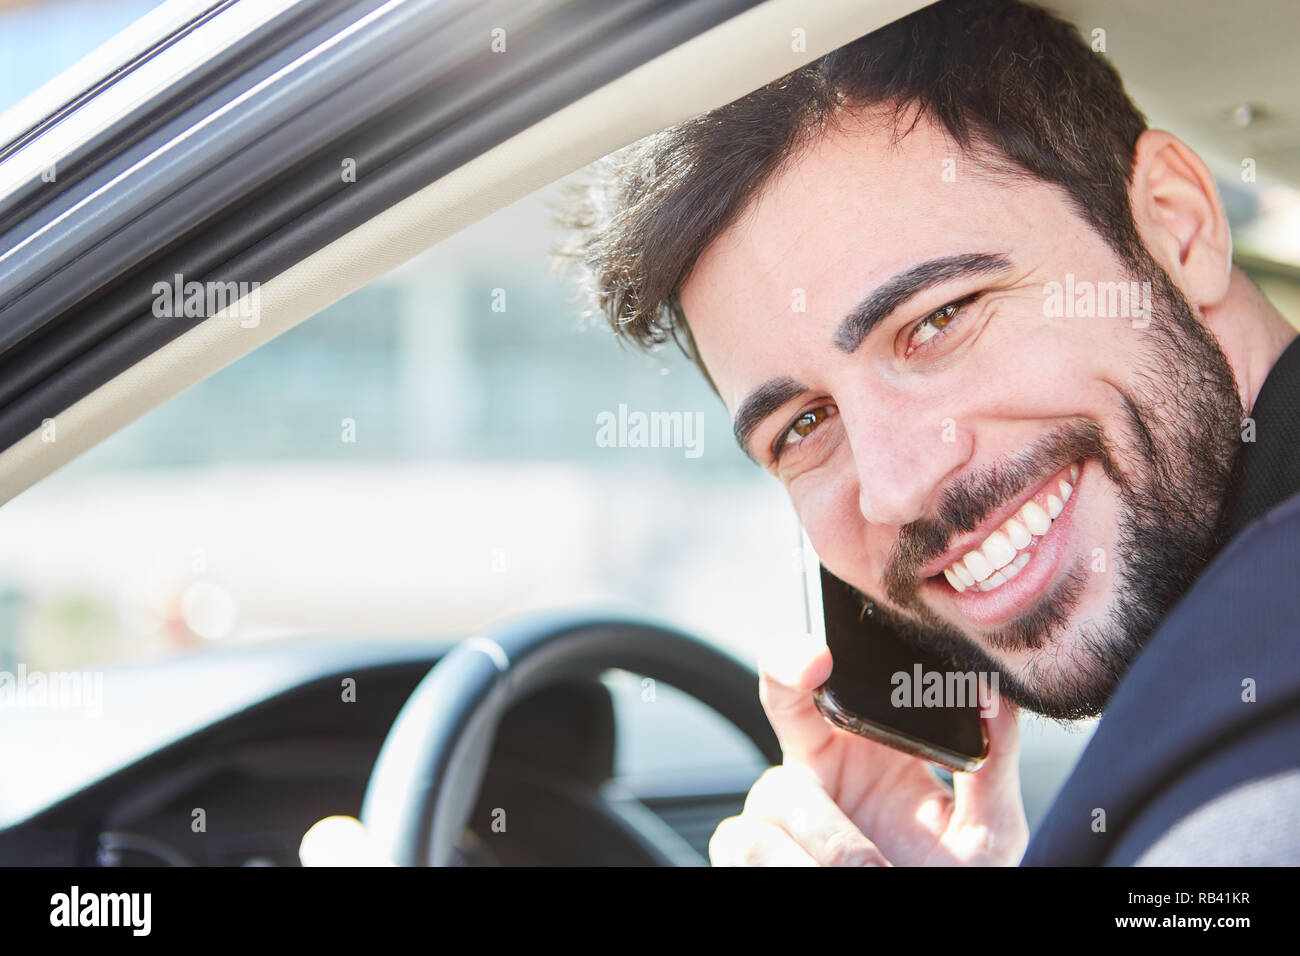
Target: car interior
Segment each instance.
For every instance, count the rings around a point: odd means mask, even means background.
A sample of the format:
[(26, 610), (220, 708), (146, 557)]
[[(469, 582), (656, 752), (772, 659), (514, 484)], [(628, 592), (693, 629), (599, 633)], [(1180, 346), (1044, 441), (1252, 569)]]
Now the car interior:
[[(555, 268), (555, 203), (612, 151), (748, 92), (923, 5), (915, 0), (190, 0), (107, 2), (71, 62), (0, 105), (0, 667), (22, 684), (26, 702), (0, 708), (0, 864), (97, 866), (296, 866), (303, 833), (328, 815), (358, 816), (398, 865), (707, 865), (710, 835), (781, 753), (758, 699), (755, 661), (763, 643), (804, 626), (797, 523), (782, 492), (732, 448), (726, 413), (682, 356), (632, 356), (574, 302), (570, 277)], [(1237, 260), (1291, 321), (1300, 322), (1300, 89), (1288, 74), (1297, 14), (1289, 0), (1252, 0), (1249, 9), (1181, 0), (1048, 0), (1114, 62), (1151, 123), (1183, 136), (1212, 166), (1230, 217)], [(706, 451), (598, 447), (592, 417), (624, 407), (700, 411)], [(1025, 716), (1022, 776), (1030, 825), (1044, 813), (1091, 731)], [(58, 1), (0, 11), (0, 33), (52, 60), (69, 22)], [(160, 317), (155, 286), (172, 278), (246, 287), (221, 307)], [(56, 675), (74, 698), (53, 704)]]

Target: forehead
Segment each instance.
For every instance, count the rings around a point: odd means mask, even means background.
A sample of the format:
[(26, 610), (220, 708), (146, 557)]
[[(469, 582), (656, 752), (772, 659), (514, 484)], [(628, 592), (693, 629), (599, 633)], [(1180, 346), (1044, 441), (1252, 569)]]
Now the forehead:
[(812, 141), (767, 183), (742, 216), (704, 251), (681, 291), (682, 305), (701, 354), (730, 411), (759, 380), (789, 371), (797, 352), (806, 347), (827, 348), (837, 323), (863, 295), (891, 276), (921, 262), (957, 254), (1015, 249), (1032, 221), (1041, 223), (1052, 194), (1046, 186), (1021, 176), (995, 175), (973, 163), (942, 131), (923, 121), (901, 139), (893, 136), (893, 125), (871, 114), (843, 118), (838, 127)]

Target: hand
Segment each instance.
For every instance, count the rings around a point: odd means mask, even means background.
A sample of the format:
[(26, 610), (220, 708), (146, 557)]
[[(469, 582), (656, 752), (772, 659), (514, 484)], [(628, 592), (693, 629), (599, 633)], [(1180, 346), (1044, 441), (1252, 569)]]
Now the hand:
[(951, 789), (934, 775), (927, 762), (831, 725), (816, 709), (811, 692), (829, 677), (833, 663), (825, 644), (803, 636), (760, 662), (760, 699), (782, 747), (784, 764), (768, 769), (751, 788), (741, 815), (722, 820), (709, 845), (713, 865), (1016, 865), (1029, 841), (1018, 776), (1019, 731), (1015, 706), (999, 699), (995, 717), (984, 718), (989, 738), (989, 756), (975, 773), (956, 773)]

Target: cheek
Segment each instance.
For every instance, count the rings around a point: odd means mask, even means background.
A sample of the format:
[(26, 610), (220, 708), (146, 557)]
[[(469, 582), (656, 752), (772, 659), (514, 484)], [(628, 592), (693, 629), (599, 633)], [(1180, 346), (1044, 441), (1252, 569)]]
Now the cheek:
[(833, 574), (869, 594), (879, 594), (884, 561), (894, 540), (887, 532), (868, 527), (859, 509), (857, 480), (850, 469), (841, 468), (832, 479), (823, 473), (815, 478), (810, 475), (806, 481), (796, 479), (787, 488), (797, 515), (821, 561)]
[(1120, 330), (1109, 328), (1110, 320), (1036, 319), (993, 322), (949, 385), (950, 395), (963, 397), (971, 413), (1010, 421), (1081, 416), (1101, 421), (1113, 414), (1119, 397), (1118, 387), (1128, 374), (1133, 343), (1126, 343)]

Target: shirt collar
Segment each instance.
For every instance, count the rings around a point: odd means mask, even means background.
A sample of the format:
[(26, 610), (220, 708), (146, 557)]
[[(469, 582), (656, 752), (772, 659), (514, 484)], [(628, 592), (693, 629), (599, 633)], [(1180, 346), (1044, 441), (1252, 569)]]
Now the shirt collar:
[(1220, 518), (1218, 533), (1220, 545), (1225, 545), (1246, 526), (1300, 491), (1300, 336), (1292, 341), (1275, 363), (1261, 387), (1252, 410), (1253, 436), (1250, 431), (1250, 421), (1243, 423), (1243, 448), (1237, 458)]

